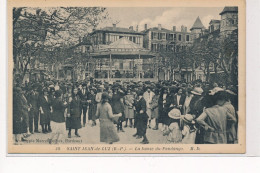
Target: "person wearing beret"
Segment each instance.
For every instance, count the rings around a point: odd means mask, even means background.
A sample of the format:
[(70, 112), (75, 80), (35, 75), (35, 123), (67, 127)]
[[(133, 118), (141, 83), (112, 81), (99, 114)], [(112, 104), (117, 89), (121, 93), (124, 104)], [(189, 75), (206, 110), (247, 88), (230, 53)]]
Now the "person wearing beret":
[(137, 113), (136, 118), (137, 123), (136, 126), (137, 130), (136, 134), (132, 135), (138, 139), (142, 138), (143, 136), (142, 144), (148, 144), (149, 142), (147, 138), (146, 134), (148, 119), (149, 118), (146, 112), (147, 108), (145, 99), (143, 97), (143, 92), (141, 91), (140, 90), (137, 94), (138, 98), (136, 102), (135, 101), (136, 115)]

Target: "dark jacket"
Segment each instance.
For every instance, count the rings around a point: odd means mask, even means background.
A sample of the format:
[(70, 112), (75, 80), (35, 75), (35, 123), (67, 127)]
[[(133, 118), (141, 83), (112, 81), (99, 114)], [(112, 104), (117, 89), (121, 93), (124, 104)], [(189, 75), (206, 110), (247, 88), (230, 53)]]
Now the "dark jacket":
[(51, 112), (50, 114), (51, 106), (51, 101), (50, 97), (46, 96), (48, 97), (48, 101), (45, 99), (43, 95), (39, 97), (39, 107), (42, 107), (43, 113), (42, 115), (41, 113), (40, 119), (40, 123), (41, 125), (49, 123), (50, 119), (50, 116)]
[(52, 109), (53, 107), (53, 112), (51, 118), (52, 121), (60, 123), (63, 122), (65, 122), (64, 111), (66, 107), (66, 105), (64, 105), (61, 99), (57, 98), (53, 100)]
[(81, 102), (81, 106), (83, 107), (87, 107), (88, 105), (88, 101), (87, 103), (88, 98), (88, 94), (89, 96), (87, 89), (85, 89), (85, 93), (83, 95), (83, 91), (81, 89), (78, 93), (78, 94), (80, 98)]
[(114, 94), (112, 97), (111, 101), (111, 105), (113, 113), (113, 114), (124, 113), (124, 105), (122, 101), (119, 99), (123, 98), (121, 94)]
[[(144, 98), (141, 98), (140, 100), (135, 103), (136, 112), (137, 114), (137, 118), (148, 118), (148, 116), (146, 112), (146, 102)], [(144, 113), (140, 113), (141, 109), (143, 112)]]
[(50, 112), (51, 102), (53, 100), (48, 96), (47, 95), (48, 102), (43, 95), (40, 97), (39, 98), (39, 107), (42, 107), (42, 109), (44, 113), (44, 114), (48, 114), (49, 116)]
[(38, 110), (39, 106), (38, 108), (38, 100), (39, 96), (38, 92), (32, 91), (27, 95), (29, 96), (27, 96), (29, 104), (32, 106), (31, 110)]
[(81, 112), (80, 105), (81, 102), (79, 96), (74, 96), (73, 98), (72, 96), (72, 101), (70, 103), (70, 113), (71, 117), (73, 117), (77, 118), (81, 116)]
[(26, 117), (27, 116), (28, 118), (28, 106), (24, 100), (23, 98), (22, 100), (22, 95), (19, 93), (14, 92), (13, 99), (13, 134), (18, 134), (25, 133), (27, 132)]

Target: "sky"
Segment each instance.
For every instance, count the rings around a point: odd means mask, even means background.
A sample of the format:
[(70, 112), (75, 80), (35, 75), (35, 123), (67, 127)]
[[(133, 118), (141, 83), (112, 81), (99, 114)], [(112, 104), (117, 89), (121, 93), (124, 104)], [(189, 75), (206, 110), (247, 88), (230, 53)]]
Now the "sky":
[(99, 27), (112, 26), (112, 23), (117, 23), (117, 26), (120, 27), (129, 28), (130, 25), (134, 27), (135, 30), (137, 24), (140, 32), (144, 29), (144, 24), (148, 24), (148, 28), (158, 26), (159, 23), (164, 28), (172, 30), (172, 26), (176, 26), (179, 32), (181, 25), (188, 27), (188, 31), (190, 29), (198, 16), (199, 16), (204, 26), (207, 28), (211, 19), (221, 19), (219, 14), (223, 9), (225, 7), (187, 7), (183, 8), (177, 7), (164, 7), (166, 8), (158, 7), (117, 7), (111, 8), (113, 7), (108, 7), (107, 9), (110, 19), (102, 23)]

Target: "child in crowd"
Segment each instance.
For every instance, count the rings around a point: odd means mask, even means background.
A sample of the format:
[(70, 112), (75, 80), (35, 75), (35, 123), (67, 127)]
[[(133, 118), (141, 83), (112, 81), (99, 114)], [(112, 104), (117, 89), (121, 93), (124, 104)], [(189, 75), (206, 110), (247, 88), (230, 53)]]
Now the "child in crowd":
[(168, 135), (167, 136), (167, 143), (181, 143), (182, 139), (182, 136), (180, 128), (180, 123), (181, 113), (179, 109), (177, 109), (175, 108), (171, 110), (168, 114), (169, 118), (170, 116), (170, 122), (171, 120), (168, 130), (163, 133), (164, 136)]
[(183, 124), (183, 128), (182, 133), (183, 137), (182, 142), (184, 144), (195, 144), (196, 132), (197, 130), (195, 126), (195, 121), (193, 120), (193, 116), (189, 114), (187, 114), (181, 117)]

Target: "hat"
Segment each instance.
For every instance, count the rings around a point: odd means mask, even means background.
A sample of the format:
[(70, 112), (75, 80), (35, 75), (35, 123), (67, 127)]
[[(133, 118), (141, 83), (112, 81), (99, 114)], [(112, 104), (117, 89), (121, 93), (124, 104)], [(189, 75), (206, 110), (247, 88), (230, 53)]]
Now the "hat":
[(199, 87), (195, 87), (191, 92), (193, 94), (197, 95), (201, 95), (203, 93), (203, 89)]
[(144, 92), (140, 90), (138, 91), (137, 92), (137, 96), (143, 95)]
[(187, 114), (183, 116), (181, 116), (181, 118), (182, 120), (188, 123), (190, 123), (194, 124), (196, 122), (192, 119), (194, 119), (192, 115), (191, 114)]
[(62, 95), (62, 91), (61, 90), (57, 90), (56, 92), (55, 90), (55, 95), (56, 97), (60, 97)]
[(108, 93), (104, 92), (105, 93), (102, 93), (101, 99), (104, 100), (108, 100), (109, 98), (109, 97)]
[(181, 117), (181, 113), (179, 109), (178, 109), (175, 108), (171, 110), (168, 114), (169, 117), (175, 119), (180, 119)]
[(230, 90), (225, 90), (226, 92), (232, 95), (238, 95), (236, 93)]
[(209, 95), (215, 95), (217, 92), (225, 90), (219, 87), (216, 87), (211, 90), (210, 91)]

